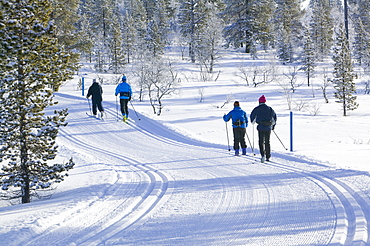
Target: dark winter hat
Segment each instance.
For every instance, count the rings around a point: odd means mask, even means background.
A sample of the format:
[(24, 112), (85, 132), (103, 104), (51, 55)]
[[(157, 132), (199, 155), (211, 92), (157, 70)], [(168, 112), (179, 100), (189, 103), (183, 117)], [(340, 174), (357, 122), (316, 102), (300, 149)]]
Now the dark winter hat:
[(262, 95), (259, 99), (260, 104), (261, 103), (265, 103), (266, 101), (266, 99), (264, 95)]
[(234, 104), (234, 106), (238, 106), (239, 108), (240, 104), (239, 101), (235, 101)]
[(125, 82), (126, 82), (126, 78), (125, 74), (122, 78), (122, 81)]
[(97, 83), (96, 79), (93, 79), (93, 83)]

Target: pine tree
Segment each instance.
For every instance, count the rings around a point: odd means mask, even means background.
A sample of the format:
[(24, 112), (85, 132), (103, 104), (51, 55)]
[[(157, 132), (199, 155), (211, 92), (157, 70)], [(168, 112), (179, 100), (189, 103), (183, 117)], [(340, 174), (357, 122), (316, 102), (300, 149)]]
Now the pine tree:
[(160, 26), (155, 20), (151, 20), (148, 22), (147, 29), (147, 35), (145, 39), (146, 46), (148, 50), (147, 50), (151, 55), (154, 58), (161, 56), (164, 54), (164, 50), (165, 44), (164, 40), (160, 34), (161, 34), (160, 30)]
[(109, 69), (113, 71), (113, 73), (118, 74), (123, 73), (123, 69), (126, 63), (125, 56), (124, 57), (125, 54), (123, 50), (121, 28), (118, 19), (118, 15), (113, 16), (112, 25), (112, 35), (110, 38), (110, 42), (108, 43), (110, 58), (110, 62)]
[(312, 11), (311, 21), (310, 22), (311, 38), (315, 46), (316, 58), (321, 59), (329, 54), (331, 48), (333, 44), (333, 36), (334, 28), (333, 19), (331, 16), (331, 8), (328, 0), (311, 0), (310, 4)]
[(78, 30), (77, 26), (80, 20), (81, 16), (78, 15), (78, 9), (80, 0), (60, 0), (56, 1), (51, 1), (52, 7), (51, 19), (53, 20), (56, 27), (55, 32), (59, 44), (64, 46), (64, 49), (68, 50), (75, 62), (78, 62), (80, 57), (79, 53), (72, 51), (79, 50), (87, 50), (89, 46), (85, 40), (86, 33), (83, 32), (82, 29)]
[(342, 103), (343, 107), (343, 115), (346, 116), (348, 110), (353, 110), (357, 108), (358, 104), (356, 101), (357, 96), (352, 95), (356, 92), (355, 83), (353, 82), (355, 75), (353, 71), (353, 67), (351, 58), (351, 54), (349, 48), (349, 43), (346, 37), (345, 31), (342, 26), (336, 38), (336, 44), (334, 48), (334, 54), (333, 58), (334, 64), (334, 78), (333, 80), (335, 91), (336, 89), (335, 96), (338, 100), (337, 103)]
[(94, 55), (96, 60), (96, 69), (100, 72), (106, 71), (110, 61), (109, 58), (109, 44), (113, 35), (112, 24), (114, 13), (116, 6), (114, 0), (85, 0), (81, 8), (83, 12), (86, 16), (88, 20), (90, 32), (92, 36), (94, 45), (93, 50)]
[(313, 43), (308, 29), (305, 30), (304, 39), (303, 59), (303, 66), (302, 66), (307, 76), (307, 85), (310, 86), (310, 79), (313, 75), (315, 67), (315, 52), (314, 45)]
[(129, 0), (125, 0), (125, 10), (123, 14), (122, 28), (123, 40), (123, 50), (124, 50), (127, 63), (131, 63), (134, 58), (141, 59), (141, 51), (146, 49), (145, 44), (145, 40), (147, 28), (147, 22), (146, 11), (142, 0), (134, 1)]
[(135, 53), (137, 45), (137, 31), (135, 28), (135, 21), (131, 15), (127, 14), (123, 17), (122, 28), (122, 43), (124, 55), (126, 59), (126, 63), (131, 63), (131, 58)]
[(21, 2), (16, 0), (5, 0), (0, 2), (0, 137), (1, 141), (0, 152), (0, 161), (2, 165), (0, 176), (1, 189), (7, 192), (7, 198), (21, 198), (21, 203), (29, 203), (35, 191), (51, 188), (53, 184), (63, 181), (64, 177), (68, 175), (67, 171), (74, 167), (74, 163), (71, 158), (66, 164), (49, 164), (57, 156), (57, 147), (55, 143), (59, 128), (66, 125), (67, 109), (55, 111), (51, 114), (45, 115), (45, 109), (55, 104), (53, 100), (53, 92), (58, 90), (62, 83), (71, 78), (78, 65), (70, 61), (70, 55), (64, 51), (55, 38), (55, 28), (50, 20), (51, 8), (50, 3), (46, 0), (30, 0)]
[(182, 36), (186, 38), (189, 45), (189, 55), (193, 63), (195, 63), (196, 55), (197, 35), (202, 32), (202, 30), (205, 26), (207, 14), (205, 6), (205, 0), (180, 0), (181, 5), (179, 9), (178, 22)]
[(354, 57), (357, 61), (359, 65), (363, 67), (366, 71), (370, 71), (370, 30), (369, 32), (370, 24), (370, 1), (360, 0), (356, 4), (352, 2), (353, 10), (353, 14), (351, 15), (353, 22), (355, 34), (354, 32), (354, 41), (353, 45), (354, 51)]
[(227, 41), (228, 46), (232, 45), (237, 48), (240, 47), (245, 46), (245, 52), (249, 54), (259, 41), (265, 46), (272, 40), (272, 27), (271, 23), (274, 9), (274, 1), (268, 0), (227, 0), (225, 9), (221, 14), (224, 20), (227, 25), (224, 29), (224, 35)]
[[(148, 14), (147, 25), (147, 34), (145, 40), (146, 46), (148, 50), (152, 55), (155, 59), (155, 57), (163, 55), (165, 46), (169, 43), (168, 38), (168, 34), (170, 29), (169, 26), (169, 15), (164, 11), (168, 9), (165, 4), (164, 0), (159, 0), (151, 5), (151, 10), (152, 14)], [(149, 10), (146, 11), (149, 13)]]
[(302, 12), (300, 8), (300, 2), (297, 0), (276, 0), (277, 7), (276, 7), (274, 24), (275, 22), (275, 31), (277, 36), (277, 40), (278, 56), (281, 61), (286, 62), (293, 62), (295, 53), (295, 49), (300, 43), (300, 39), (301, 35), (300, 30), (302, 30), (302, 25), (300, 19), (302, 15)]
[(205, 67), (206, 72), (212, 73), (216, 62), (220, 56), (220, 49), (223, 41), (222, 34), (222, 29), (223, 23), (219, 17), (217, 16), (217, 12), (218, 8), (212, 3), (208, 3), (207, 6), (209, 15), (206, 19), (206, 24), (204, 30), (198, 35), (197, 40), (197, 44), (196, 51), (197, 49), (196, 57), (200, 64), (201, 68)]
[(89, 22), (86, 14), (82, 14), (81, 18), (78, 24), (79, 32), (84, 34), (83, 37), (83, 41), (81, 44), (81, 49), (80, 47), (81, 53), (81, 57), (84, 58), (89, 59), (87, 60), (91, 63), (93, 58), (92, 55), (93, 54), (92, 51), (94, 44), (93, 45), (94, 39), (93, 34), (91, 29), (90, 28)]

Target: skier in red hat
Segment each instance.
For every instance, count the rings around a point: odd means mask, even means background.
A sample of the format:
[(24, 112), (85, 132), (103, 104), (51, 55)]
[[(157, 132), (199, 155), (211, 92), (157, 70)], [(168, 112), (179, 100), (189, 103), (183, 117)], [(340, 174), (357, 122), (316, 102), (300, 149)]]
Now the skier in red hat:
[(276, 123), (277, 118), (276, 114), (272, 108), (266, 105), (266, 99), (263, 94), (259, 99), (259, 105), (253, 109), (250, 115), (250, 120), (252, 124), (257, 123), (257, 127), (259, 140), (258, 139), (261, 158), (261, 162), (270, 161), (271, 153), (270, 140), (271, 130), (274, 130)]

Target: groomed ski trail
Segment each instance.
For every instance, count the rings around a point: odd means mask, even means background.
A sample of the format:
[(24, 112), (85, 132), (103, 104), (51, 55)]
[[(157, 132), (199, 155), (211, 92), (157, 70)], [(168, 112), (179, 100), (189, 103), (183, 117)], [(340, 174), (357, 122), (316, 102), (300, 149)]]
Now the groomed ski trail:
[[(90, 169), (92, 175), (109, 175), (110, 179), (102, 185), (81, 191), (83, 197), (79, 200), (70, 200), (66, 197), (64, 203), (66, 208), (50, 217), (46, 216), (33, 221), (16, 245), (222, 245), (370, 245), (369, 237), (370, 205), (369, 198), (361, 186), (354, 181), (359, 179), (370, 183), (368, 175), (360, 172), (332, 169), (323, 165), (292, 158), (284, 154), (274, 154), (271, 162), (260, 163), (252, 156), (234, 157), (222, 146), (202, 142), (187, 138), (141, 115), (141, 121), (124, 124), (115, 120), (114, 103), (105, 102), (105, 108), (107, 116), (105, 121), (95, 121), (87, 117), (80, 105), (83, 99), (72, 95), (57, 93), (58, 97), (62, 99), (58, 107), (69, 107), (68, 126), (62, 130), (60, 136), (62, 144), (73, 146), (73, 150), (81, 156), (88, 156), (93, 162)], [(78, 176), (79, 163), (76, 163), (76, 171)], [(45, 210), (51, 209), (52, 201)]]

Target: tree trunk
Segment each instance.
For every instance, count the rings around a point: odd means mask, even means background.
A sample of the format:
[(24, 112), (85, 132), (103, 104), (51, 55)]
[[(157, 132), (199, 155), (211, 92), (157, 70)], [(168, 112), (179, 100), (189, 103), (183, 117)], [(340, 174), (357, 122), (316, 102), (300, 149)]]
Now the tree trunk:
[(346, 97), (345, 92), (345, 88), (343, 85), (343, 92), (342, 90), (343, 96), (343, 111), (344, 109), (343, 113), (344, 111), (344, 116), (348, 116), (346, 114)]
[[(21, 162), (22, 178), (23, 178), (21, 191), (22, 203), (30, 203), (30, 189), (29, 185), (30, 181), (29, 176), (29, 171), (27, 165), (28, 159), (27, 152), (27, 146), (25, 137), (22, 133), (21, 136), (20, 143), (21, 147), (21, 151), (20, 156)], [(23, 133), (23, 129), (22, 125), (24, 125), (22, 123), (20, 129)], [(24, 117), (21, 118), (22, 122), (23, 122)]]

